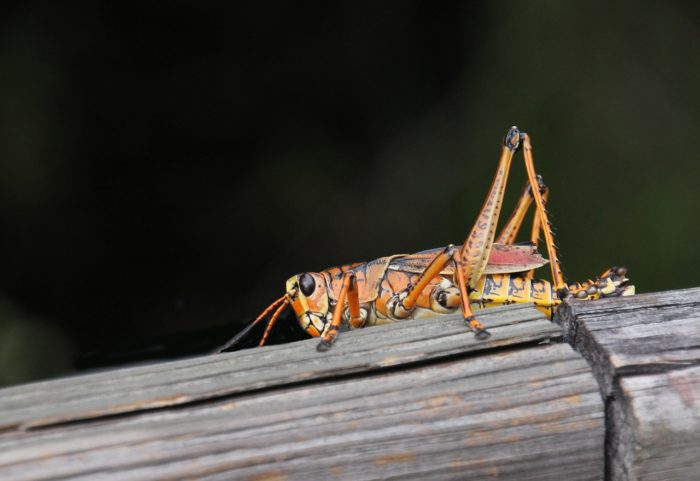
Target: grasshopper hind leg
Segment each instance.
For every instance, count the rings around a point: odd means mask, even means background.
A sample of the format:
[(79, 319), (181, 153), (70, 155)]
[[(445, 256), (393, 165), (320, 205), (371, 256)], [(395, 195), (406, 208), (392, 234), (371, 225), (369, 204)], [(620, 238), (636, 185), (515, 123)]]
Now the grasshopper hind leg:
[(474, 289), (484, 273), (494, 241), (496, 228), (499, 217), (512, 159), (515, 153), (520, 147), (523, 135), (516, 127), (512, 127), (505, 136), (497, 169), (490, 188), (482, 208), (475, 222), (460, 251), (454, 258), (456, 269), (455, 277), (462, 297), (462, 312), (465, 324), (474, 331), (477, 339), (486, 339), (490, 335), (483, 325), (476, 318), (470, 307), (469, 294), (469, 289)]

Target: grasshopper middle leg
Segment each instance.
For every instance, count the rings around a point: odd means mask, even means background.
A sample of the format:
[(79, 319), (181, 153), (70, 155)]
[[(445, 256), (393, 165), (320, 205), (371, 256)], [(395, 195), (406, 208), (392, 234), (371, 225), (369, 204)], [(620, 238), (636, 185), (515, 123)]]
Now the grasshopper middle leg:
[[(459, 252), (453, 245), (449, 246), (436, 256), (412, 284), (402, 291), (392, 297), (387, 303), (387, 308), (394, 318), (407, 318), (415, 308), (417, 299), (428, 284), (441, 274), (449, 263), (454, 263), (455, 267), (454, 273), (455, 283), (459, 289), (462, 312), (465, 320), (475, 333), (478, 339), (487, 339), (490, 335), (484, 326), (478, 321), (474, 317), (470, 307), (470, 302), (464, 274), (459, 259)], [(436, 301), (440, 303), (441, 299), (437, 297)], [(439, 296), (439, 292), (433, 292)]]
[[(513, 212), (494, 242), (499, 244), (513, 244), (516, 239), (526, 215), (534, 199), (530, 182), (528, 180), (519, 199)], [(539, 243), (542, 224), (537, 210), (535, 210), (532, 225), (530, 239), (530, 243), (536, 248)], [(546, 204), (549, 194), (549, 189), (544, 183), (541, 176), (537, 175), (538, 186), (544, 202)], [(535, 270), (531, 269), (526, 273), (525, 277), (529, 279), (533, 279)]]

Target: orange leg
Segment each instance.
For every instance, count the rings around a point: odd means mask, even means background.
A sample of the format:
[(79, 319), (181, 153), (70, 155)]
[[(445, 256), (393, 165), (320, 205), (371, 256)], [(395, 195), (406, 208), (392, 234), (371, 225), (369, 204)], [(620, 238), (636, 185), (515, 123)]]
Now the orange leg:
[(362, 321), (360, 312), (359, 297), (355, 274), (352, 272), (345, 272), (334, 310), (332, 320), (330, 325), (322, 335), (321, 340), (317, 346), (317, 350), (321, 352), (327, 351), (333, 344), (337, 338), (345, 307), (345, 301), (348, 300), (348, 305), (350, 317), (350, 323), (354, 325), (361, 324)]
[[(528, 135), (523, 132), (523, 146), (526, 168), (528, 176), (528, 182), (531, 186), (532, 178), (536, 179), (540, 187), (539, 192), (535, 193), (530, 189), (531, 194), (536, 204), (536, 211), (533, 221), (531, 233), (531, 243), (537, 247), (540, 239), (540, 230), (544, 232), (552, 274), (555, 289), (560, 299), (570, 295), (579, 299), (591, 299), (624, 295), (629, 295), (634, 292), (634, 287), (628, 284), (628, 280), (625, 276), (627, 271), (624, 267), (614, 267), (607, 270), (595, 279), (567, 286), (564, 279), (550, 222), (547, 217), (546, 205), (549, 195), (549, 190), (542, 182), (541, 176), (535, 173), (531, 142)], [(534, 278), (534, 269), (526, 273), (525, 277), (530, 279)], [(521, 225), (510, 227), (510, 220), (506, 228), (517, 231)], [(518, 211), (523, 203), (522, 197), (515, 211)], [(520, 214), (513, 213), (512, 219)]]
[[(475, 224), (465, 242), (457, 260), (457, 279), (462, 297), (462, 308), (465, 322), (476, 332), (478, 337), (484, 337), (484, 328), (476, 319), (470, 307), (468, 295), (469, 289), (474, 289), (482, 276), (493, 245), (495, 230), (502, 203), (511, 161), (514, 154), (522, 142), (529, 187), (528, 192), (535, 202), (536, 208), (532, 237), (538, 242), (540, 223), (545, 236), (554, 286), (560, 296), (566, 293), (567, 288), (563, 278), (550, 224), (544, 205), (544, 196), (540, 186), (541, 180), (535, 172), (531, 145), (528, 135), (513, 127), (506, 133), (498, 168), (485, 202)], [(521, 200), (498, 240), (513, 242), (530, 202), (521, 196)]]
[[(514, 244), (525, 217), (534, 198), (532, 194), (532, 189), (529, 180), (528, 180), (513, 212), (498, 236), (496, 238), (495, 243), (509, 245), (507, 244)], [(539, 229), (540, 224), (539, 217), (535, 213), (531, 237), (531, 241), (536, 247), (539, 240)], [(549, 192), (549, 188), (543, 183), (541, 176), (537, 175), (539, 189), (546, 204)]]
[(477, 339), (484, 340), (488, 338), (490, 334), (486, 329), (484, 325), (477, 320), (470, 306), (469, 296), (466, 281), (466, 277), (461, 264), (459, 260), (455, 259), (455, 275), (460, 292), (462, 312), (464, 321), (474, 332)]
[(488, 261), (494, 240), (496, 227), (501, 208), (512, 157), (520, 145), (521, 134), (515, 126), (506, 133), (497, 170), (484, 204), (476, 221), (455, 261), (456, 267), (456, 276), (462, 299), (462, 309), (465, 323), (473, 329), (479, 338), (484, 338), (488, 335), (483, 326), (475, 318), (469, 304), (468, 289), (474, 289), (483, 274)]
[[(531, 243), (536, 247), (538, 246), (540, 238), (541, 221), (538, 213), (535, 211), (531, 232)], [(546, 206), (549, 195), (549, 189), (545, 186), (542, 192), (542, 198)], [(533, 279), (535, 270), (532, 269), (525, 274), (525, 278), (529, 279)], [(538, 176), (538, 180), (541, 180), (540, 176)]]
[(495, 243), (502, 244), (513, 244), (516, 238), (533, 199), (529, 182), (527, 182), (513, 212), (498, 236), (496, 238)]
[[(542, 194), (539, 189), (533, 187), (532, 192), (534, 198), (537, 211), (537, 217), (542, 225), (542, 229), (544, 233), (552, 275), (554, 286), (560, 298), (565, 297), (568, 290), (562, 273), (561, 266), (559, 261), (551, 227), (545, 207), (545, 201)], [(535, 171), (531, 144), (529, 136), (523, 133), (523, 152), (525, 160), (525, 165), (529, 181), (532, 186), (537, 185), (537, 175)]]
[[(495, 241), (495, 243), (502, 244), (514, 244), (525, 217), (534, 198), (529, 180), (528, 180), (513, 212)], [(541, 224), (538, 212), (535, 210), (531, 232), (531, 244), (536, 247), (539, 245)], [(546, 204), (549, 194), (549, 189), (543, 182), (541, 176), (537, 175), (538, 186), (544, 202)], [(526, 273), (525, 277), (530, 279), (534, 278), (534, 268)]]
[(481, 277), (488, 262), (495, 235), (495, 230), (501, 208), (511, 161), (515, 151), (519, 148), (521, 135), (516, 127), (512, 127), (505, 136), (498, 167), (490, 189), (480, 213), (473, 227), (463, 245), (459, 255), (459, 263), (465, 275), (469, 287), (474, 288)]
[(462, 311), (465, 321), (475, 333), (477, 338), (481, 340), (488, 338), (490, 334), (480, 322), (476, 320), (471, 310), (464, 273), (461, 264), (458, 260), (458, 253), (452, 244), (435, 257), (418, 278), (416, 282), (400, 293), (396, 295), (387, 303), (387, 307), (395, 318), (405, 318), (411, 313), (419, 296), (425, 288), (434, 278), (440, 274), (448, 263), (455, 262), (455, 276), (460, 293)]
[(357, 328), (363, 327), (365, 320), (362, 318), (360, 309), (359, 294), (356, 277), (354, 273), (350, 273), (349, 276), (351, 278), (347, 296), (348, 304), (349, 321), (352, 327)]
[[(538, 246), (540, 238), (541, 220), (538, 213), (536, 211), (533, 221), (531, 232), (531, 243), (536, 247)], [(549, 195), (549, 189), (543, 183), (544, 188), (541, 191), (543, 201), (546, 207)], [(540, 179), (540, 176), (537, 177)]]
[(395, 295), (387, 302), (387, 309), (394, 318), (401, 319), (408, 317), (414, 309), (419, 296), (429, 283), (442, 272), (446, 265), (453, 260), (456, 250), (455, 245), (450, 245), (437, 255), (423, 271), (415, 282), (409, 285), (406, 289)]

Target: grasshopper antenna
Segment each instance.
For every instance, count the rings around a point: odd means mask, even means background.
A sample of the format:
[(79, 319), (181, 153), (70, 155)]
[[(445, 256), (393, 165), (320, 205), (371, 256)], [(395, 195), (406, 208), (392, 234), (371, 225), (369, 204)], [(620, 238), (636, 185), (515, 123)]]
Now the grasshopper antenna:
[(275, 301), (262, 312), (257, 318), (224, 344), (211, 352), (211, 354), (218, 354), (228, 349), (237, 343), (249, 333), (253, 327), (254, 327), (269, 314), (272, 310), (276, 309), (273, 319), (279, 316), (284, 308), (288, 305), (288, 301), (285, 295)]

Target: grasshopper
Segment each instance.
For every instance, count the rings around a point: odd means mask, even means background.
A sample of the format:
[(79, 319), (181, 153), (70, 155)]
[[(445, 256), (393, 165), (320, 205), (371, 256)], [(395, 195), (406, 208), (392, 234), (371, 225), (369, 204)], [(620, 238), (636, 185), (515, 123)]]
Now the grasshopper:
[[(233, 346), (257, 324), (272, 314), (259, 344), (264, 345), (273, 326), (284, 310), (291, 306), (300, 325), (309, 335), (321, 338), (316, 350), (325, 352), (333, 345), (341, 328), (353, 329), (410, 319), (417, 319), (456, 312), (460, 308), (465, 323), (481, 341), (491, 336), (474, 314), (475, 310), (496, 305), (516, 303), (530, 303), (551, 318), (557, 306), (568, 297), (591, 300), (603, 297), (633, 295), (635, 290), (626, 277), (626, 268), (611, 267), (595, 279), (569, 285), (565, 282), (545, 204), (550, 192), (535, 170), (530, 136), (512, 126), (505, 135), (496, 173), (482, 208), (463, 245), (428, 250), (410, 255), (391, 255), (371, 261), (333, 267), (320, 272), (305, 272), (293, 276), (286, 281), (286, 293), (270, 305), (249, 325), (215, 352), (221, 352)], [(522, 149), (528, 180), (513, 212), (497, 237), (495, 234), (512, 159)], [(530, 242), (517, 244), (515, 240), (533, 200), (535, 205)], [(546, 263), (550, 265), (552, 281), (534, 279), (534, 270)], [(541, 231), (544, 236), (548, 257), (544, 259), (537, 251)]]

